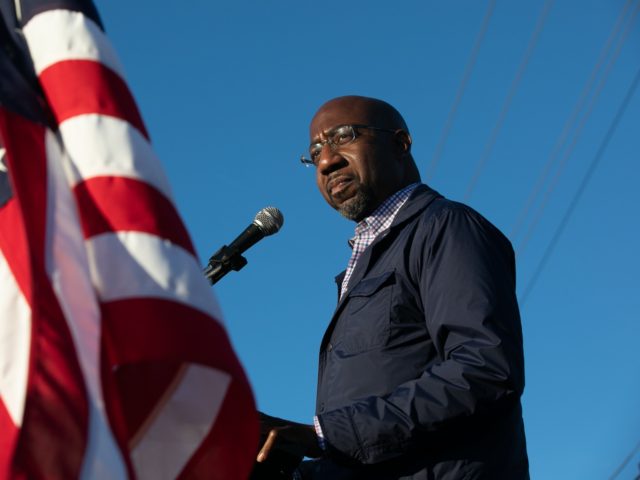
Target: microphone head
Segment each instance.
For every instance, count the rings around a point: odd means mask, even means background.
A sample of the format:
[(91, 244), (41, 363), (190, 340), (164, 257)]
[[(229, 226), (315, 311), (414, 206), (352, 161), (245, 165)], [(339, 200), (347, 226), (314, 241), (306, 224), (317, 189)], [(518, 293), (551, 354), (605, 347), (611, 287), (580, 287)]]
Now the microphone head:
[(257, 213), (252, 223), (257, 226), (264, 235), (267, 236), (271, 235), (279, 231), (283, 224), (284, 220), (282, 213), (278, 208), (272, 207), (265, 207)]

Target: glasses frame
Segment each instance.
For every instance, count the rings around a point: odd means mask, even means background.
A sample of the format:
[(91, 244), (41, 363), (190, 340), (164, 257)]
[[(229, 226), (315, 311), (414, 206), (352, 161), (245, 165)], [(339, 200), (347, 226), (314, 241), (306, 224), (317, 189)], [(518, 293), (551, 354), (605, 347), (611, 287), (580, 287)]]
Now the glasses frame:
[[(351, 144), (359, 136), (355, 129), (366, 129), (385, 132), (396, 133), (399, 129), (389, 129), (377, 127), (369, 125), (359, 124), (342, 124), (344, 125), (339, 125), (331, 129), (327, 134), (327, 139), (323, 141), (313, 143), (312, 145), (321, 145), (321, 149), (325, 144), (329, 145), (331, 150), (334, 151), (339, 147)], [(350, 127), (353, 133), (353, 138), (349, 141), (343, 144), (339, 145), (333, 142), (332, 138), (333, 134), (343, 127)], [(300, 162), (307, 167), (317, 167), (317, 165), (313, 160), (308, 158), (303, 154), (300, 158)]]

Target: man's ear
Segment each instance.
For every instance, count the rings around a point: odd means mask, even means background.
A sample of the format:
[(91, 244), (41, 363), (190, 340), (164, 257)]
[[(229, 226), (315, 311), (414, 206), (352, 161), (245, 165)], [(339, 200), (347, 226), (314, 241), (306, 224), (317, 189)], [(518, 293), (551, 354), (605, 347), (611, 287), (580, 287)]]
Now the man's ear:
[(395, 140), (396, 144), (400, 151), (400, 153), (405, 154), (410, 153), (412, 141), (410, 134), (404, 130), (397, 130), (395, 133)]

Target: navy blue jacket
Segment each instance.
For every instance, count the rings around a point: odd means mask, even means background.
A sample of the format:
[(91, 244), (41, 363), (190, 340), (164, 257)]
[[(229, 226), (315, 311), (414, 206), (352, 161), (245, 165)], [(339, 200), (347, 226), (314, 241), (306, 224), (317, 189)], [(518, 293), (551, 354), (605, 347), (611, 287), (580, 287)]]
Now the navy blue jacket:
[[(470, 479), (513, 480), (528, 479), (528, 464), (520, 401), (524, 386), (524, 364), (520, 318), (515, 292), (515, 262), (511, 244), (501, 232), (470, 207), (447, 200), (424, 184), (417, 188), (399, 212), (390, 229), (380, 235), (360, 257), (346, 291), (335, 312), (321, 343), (316, 413), (329, 447), (325, 459), (306, 467), (319, 479)], [(338, 289), (344, 273), (337, 277)]]

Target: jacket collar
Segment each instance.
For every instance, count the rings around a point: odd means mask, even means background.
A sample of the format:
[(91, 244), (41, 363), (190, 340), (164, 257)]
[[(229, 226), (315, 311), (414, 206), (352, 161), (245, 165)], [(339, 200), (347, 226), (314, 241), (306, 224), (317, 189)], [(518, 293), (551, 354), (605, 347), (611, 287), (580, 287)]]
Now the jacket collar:
[[(350, 281), (350, 286), (340, 300), (336, 309), (337, 313), (352, 289), (362, 278), (369, 269), (372, 258), (376, 258), (380, 243), (391, 233), (406, 222), (425, 210), (430, 203), (437, 198), (443, 197), (439, 193), (424, 184), (420, 184), (415, 189), (409, 198), (399, 211), (389, 229), (381, 232), (368, 248), (361, 255), (352, 274)], [(343, 271), (334, 278), (339, 291), (346, 271)]]

